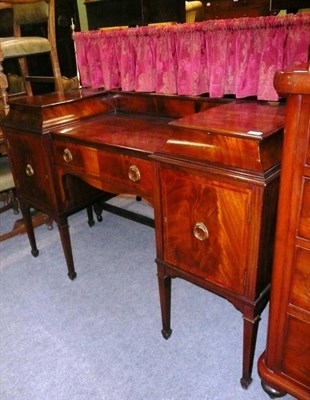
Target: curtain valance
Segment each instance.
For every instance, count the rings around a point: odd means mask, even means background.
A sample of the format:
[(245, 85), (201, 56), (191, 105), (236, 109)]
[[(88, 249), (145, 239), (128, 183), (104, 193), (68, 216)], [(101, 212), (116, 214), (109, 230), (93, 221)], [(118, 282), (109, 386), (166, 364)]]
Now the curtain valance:
[(197, 23), (153, 26), (121, 29), (76, 32), (74, 36), (78, 65), (82, 86), (110, 89), (119, 88), (126, 91), (151, 92), (185, 95), (199, 95), (207, 93), (212, 97), (221, 97), (229, 93), (239, 98), (254, 96), (261, 100), (277, 100), (278, 96), (273, 85), (273, 78), (276, 71), (300, 63), (307, 63), (310, 40), (310, 13), (292, 15), (205, 21)]

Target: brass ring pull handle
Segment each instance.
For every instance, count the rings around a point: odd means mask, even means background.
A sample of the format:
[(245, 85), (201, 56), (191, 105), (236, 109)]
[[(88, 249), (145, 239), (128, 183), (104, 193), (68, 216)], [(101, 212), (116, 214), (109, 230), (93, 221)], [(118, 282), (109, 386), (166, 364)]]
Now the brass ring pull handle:
[(141, 176), (141, 174), (137, 166), (133, 165), (129, 167), (128, 175), (129, 179), (134, 182), (138, 182), (140, 180)]
[(64, 161), (68, 163), (70, 163), (73, 159), (73, 157), (71, 152), (67, 147), (65, 150), (64, 148), (63, 157)]
[(26, 169), (26, 174), (30, 177), (34, 175), (34, 171), (31, 165), (29, 164), (27, 164)]
[(193, 230), (194, 236), (198, 239), (202, 241), (207, 239), (209, 237), (209, 233), (207, 228), (204, 223), (200, 222), (196, 223)]

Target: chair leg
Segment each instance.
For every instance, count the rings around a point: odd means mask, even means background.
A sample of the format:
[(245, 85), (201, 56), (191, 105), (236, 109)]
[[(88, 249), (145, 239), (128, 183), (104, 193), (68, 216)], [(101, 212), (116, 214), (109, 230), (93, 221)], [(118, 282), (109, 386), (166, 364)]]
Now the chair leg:
[(13, 188), (10, 194), (10, 204), (14, 212), (14, 214), (18, 214), (19, 212), (19, 203), (16, 194), (16, 190), (14, 189)]
[(18, 60), (20, 68), (21, 74), (23, 78), (25, 89), (28, 96), (33, 96), (32, 87), (30, 82), (26, 80), (26, 78), (29, 74), (29, 71), (27, 62), (26, 57), (19, 57)]
[(55, 53), (52, 49), (50, 53), (50, 57), (53, 73), (54, 77), (55, 91), (64, 91), (64, 87), (63, 85), (61, 73), (58, 60), (57, 53), (55, 56)]
[(0, 214), (10, 209), (13, 209), (15, 215), (19, 213), (19, 204), (16, 195), (14, 187), (13, 189), (9, 189), (8, 191), (2, 192), (0, 194), (0, 200), (3, 204), (2, 208), (1, 206), (0, 209)]
[(64, 87), (61, 74), (57, 52), (56, 39), (55, 24), (56, 26), (55, 15), (55, 1), (50, 1), (49, 15), (48, 24), (49, 40), (51, 44), (50, 58), (54, 77), (55, 81), (55, 91), (59, 91), (64, 92)]

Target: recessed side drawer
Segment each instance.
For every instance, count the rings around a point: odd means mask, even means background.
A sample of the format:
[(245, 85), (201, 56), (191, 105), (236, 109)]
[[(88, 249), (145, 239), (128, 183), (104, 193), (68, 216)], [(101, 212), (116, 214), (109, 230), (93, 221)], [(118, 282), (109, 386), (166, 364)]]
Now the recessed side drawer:
[(29, 134), (25, 132), (17, 132), (7, 129), (8, 145), (11, 158), (15, 182), (19, 196), (23, 198), (33, 206), (41, 209), (52, 208), (54, 197), (53, 183), (49, 171), (48, 165), (49, 161), (48, 159), (49, 155), (44, 150), (41, 137), (36, 135)]
[(163, 231), (164, 261), (176, 266), (186, 272), (238, 294), (243, 294), (248, 261), (249, 231), (249, 223), (248, 218), (251, 199), (251, 192), (249, 188), (218, 181), (193, 174), (162, 167), (161, 172), (161, 193), (163, 208)]
[(64, 173), (71, 173), (104, 190), (114, 193), (126, 193), (138, 195), (152, 202), (153, 198), (154, 169), (153, 162), (147, 159), (95, 148), (77, 144), (63, 142), (56, 140), (53, 145), (55, 161), (57, 166), (61, 167)]

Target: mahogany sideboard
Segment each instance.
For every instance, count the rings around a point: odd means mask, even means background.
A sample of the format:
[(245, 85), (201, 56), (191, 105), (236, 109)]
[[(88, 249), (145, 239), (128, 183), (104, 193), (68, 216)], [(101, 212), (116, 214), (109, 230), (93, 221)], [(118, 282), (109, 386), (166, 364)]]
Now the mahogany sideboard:
[(288, 392), (299, 399), (306, 400), (310, 399), (310, 65), (279, 72), (275, 76), (275, 86), (279, 92), (287, 94), (283, 160), (281, 171), (281, 179), (273, 272), (267, 345), (265, 353), (259, 358), (259, 373), (261, 377), (263, 387), (272, 397), (280, 397)]
[(242, 313), (244, 322), (242, 387), (247, 388), (250, 382), (258, 327), (261, 313), (269, 299), (270, 284), (284, 119), (284, 107), (255, 102), (230, 100), (216, 100), (204, 97), (187, 97), (153, 94), (82, 90), (12, 100), (9, 115), (1, 125), (8, 142), (9, 154), (18, 195), (27, 227), (33, 253), (38, 254), (29, 213), (30, 206), (49, 214), (58, 224), (70, 278), (75, 279), (75, 275), (68, 223), (68, 215), (97, 201), (102, 195), (127, 193), (146, 198), (154, 207), (158, 277), (163, 327), (162, 334), (166, 339), (171, 335), (170, 316), (171, 278), (180, 277), (224, 297)]

